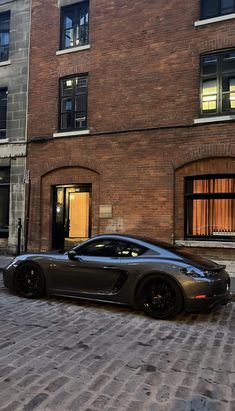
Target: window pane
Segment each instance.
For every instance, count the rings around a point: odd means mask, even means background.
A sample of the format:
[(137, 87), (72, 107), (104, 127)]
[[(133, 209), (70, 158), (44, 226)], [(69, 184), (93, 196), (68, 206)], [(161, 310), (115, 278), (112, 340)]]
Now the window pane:
[(226, 14), (234, 12), (234, 0), (221, 0), (221, 14)]
[(72, 117), (71, 113), (67, 114), (62, 114), (61, 119), (61, 129), (72, 129), (73, 127), (72, 121)]
[(217, 80), (215, 79), (208, 79), (210, 80), (205, 80), (203, 81), (202, 92), (202, 110), (205, 111), (216, 111), (217, 109)]
[(0, 61), (8, 60), (9, 48), (9, 40), (10, 20), (10, 13), (4, 13), (0, 14)]
[(64, 46), (67, 47), (73, 47), (74, 45), (74, 30), (72, 29), (67, 29), (65, 30), (64, 41)]
[(1, 231), (5, 231), (6, 232), (8, 231), (9, 219), (9, 186), (0, 186), (0, 237), (1, 235)]
[(232, 52), (228, 54), (226, 53), (222, 58), (222, 71), (223, 73), (228, 72), (234, 72), (235, 74), (235, 52)]
[(187, 192), (189, 194), (193, 193), (194, 194), (199, 194), (220, 193), (235, 193), (235, 179), (233, 178), (218, 178), (214, 179), (210, 178), (211, 179), (201, 179), (193, 180), (193, 187), (193, 191)]
[(219, 13), (219, 0), (202, 0), (202, 10), (201, 15), (202, 13), (202, 18), (209, 18), (217, 16)]
[(61, 107), (62, 113), (67, 112), (73, 111), (72, 110), (72, 99), (70, 98), (63, 98), (62, 101), (62, 109)]
[(65, 96), (71, 96), (73, 91), (73, 79), (67, 79), (62, 81), (62, 95)]
[(6, 183), (10, 182), (10, 169), (7, 167), (3, 167), (5, 168), (0, 168), (0, 184), (2, 183)]
[(77, 129), (86, 128), (87, 126), (87, 122), (86, 113), (84, 112), (76, 112), (75, 115), (75, 126), (74, 124), (75, 129)]
[(84, 89), (86, 89), (87, 85), (87, 81), (88, 81), (87, 77), (83, 76), (84, 77), (77, 78), (76, 81), (76, 94), (78, 94), (80, 92), (84, 93)]
[(223, 102), (222, 100), (223, 106), (223, 111), (235, 109), (235, 76), (233, 77), (227, 77), (223, 79)]
[(192, 201), (193, 206), (192, 213), (193, 222), (192, 227), (192, 232), (188, 235), (199, 236), (214, 236), (218, 235), (223, 236), (235, 236), (235, 199), (196, 199)]
[(214, 55), (210, 56), (207, 56), (203, 57), (202, 63), (203, 61), (202, 67), (202, 71), (203, 75), (207, 75), (216, 74), (217, 72), (217, 67), (218, 57)]

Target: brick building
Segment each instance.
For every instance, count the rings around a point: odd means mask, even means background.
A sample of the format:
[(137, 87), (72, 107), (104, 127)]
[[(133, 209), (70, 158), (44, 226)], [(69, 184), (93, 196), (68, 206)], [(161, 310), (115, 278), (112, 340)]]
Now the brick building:
[(192, 0), (187, 2), (174, 0), (170, 2), (142, 0), (95, 0), (75, 2), (71, 0), (47, 0), (47, 7), (44, 0), (32, 0), (28, 137), (29, 141), (28, 162), (31, 184), (28, 249), (41, 251), (63, 248), (97, 233), (122, 232), (152, 236), (189, 247), (194, 251), (218, 259), (230, 260), (231, 271), (235, 258), (235, 27), (235, 1)]
[(30, 0), (21, 0), (17, 1), (7, 0), (0, 0), (0, 252), (15, 252), (17, 247), (17, 226), (18, 218), (21, 218), (24, 226), (25, 200), (25, 188), (24, 179), (26, 163), (26, 117), (28, 74), (28, 52), (30, 16)]

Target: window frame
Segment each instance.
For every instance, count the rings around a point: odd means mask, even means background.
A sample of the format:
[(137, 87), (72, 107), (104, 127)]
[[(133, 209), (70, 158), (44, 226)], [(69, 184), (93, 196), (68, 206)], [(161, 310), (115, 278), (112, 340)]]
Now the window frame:
[[(79, 2), (62, 7), (61, 6), (60, 23), (60, 50), (69, 50), (74, 48), (81, 47), (85, 46), (89, 44), (89, 0), (84, 0)], [(85, 6), (85, 4), (87, 4), (88, 16), (88, 22), (87, 26), (88, 30), (87, 41), (82, 44), (78, 45), (76, 45), (76, 31), (73, 26), (73, 39), (74, 45), (66, 47), (65, 44), (65, 38), (64, 19), (65, 12), (71, 9), (74, 12), (72, 13), (76, 20), (78, 22), (78, 18), (81, 8)]]
[(188, 176), (184, 177), (184, 239), (187, 240), (212, 240), (219, 241), (217, 240), (224, 241), (235, 241), (235, 236), (224, 235), (191, 235), (187, 233), (190, 222), (189, 218), (190, 218), (188, 210), (189, 209), (188, 204), (188, 200), (199, 199), (203, 200), (204, 199), (235, 199), (235, 193), (187, 193), (187, 184), (190, 180), (192, 182), (195, 180), (214, 180), (218, 179), (231, 178), (235, 179), (235, 174), (208, 174), (206, 175), (202, 175)]
[[(84, 73), (84, 74), (73, 75), (60, 78), (59, 83), (59, 108), (58, 129), (62, 132), (67, 132), (80, 131), (87, 130), (88, 126), (88, 73)], [(67, 80), (71, 80), (73, 81), (72, 100), (72, 108), (71, 113), (72, 119), (72, 123), (75, 124), (75, 116), (77, 111), (75, 109), (76, 101), (76, 97), (77, 95), (75, 91), (76, 90), (76, 86), (75, 81), (79, 78), (86, 78), (87, 83), (86, 86), (86, 118), (85, 125), (82, 127), (78, 127), (62, 128), (62, 115), (66, 113), (67, 112), (63, 112), (62, 107), (62, 101), (64, 97), (63, 94), (63, 82)]]
[(2, 187), (8, 187), (8, 228), (6, 229), (4, 229), (0, 227), (0, 238), (8, 238), (9, 236), (9, 213), (10, 195), (10, 167), (8, 166), (2, 166), (4, 167), (0, 167), (0, 171), (4, 169), (5, 170), (9, 172), (9, 180), (6, 180), (2, 182), (0, 180), (0, 190), (1, 188)]
[[(223, 95), (228, 94), (228, 92), (223, 92), (223, 80), (227, 73), (222, 71), (222, 66), (224, 57), (229, 53), (235, 52), (235, 48), (231, 49), (227, 49), (222, 51), (202, 54), (200, 57), (200, 118), (216, 117), (228, 115), (235, 115), (235, 108), (227, 109), (228, 110), (223, 109)], [(203, 105), (202, 107), (203, 99), (203, 83), (204, 79), (211, 79), (215, 78), (216, 76), (216, 81), (217, 91), (216, 93), (217, 109), (213, 112), (209, 110), (206, 112), (203, 111)], [(217, 58), (217, 68), (215, 74), (203, 75), (203, 58), (213, 56)], [(233, 71), (229, 74), (235, 78), (235, 67)], [(231, 91), (231, 94), (235, 94), (235, 92)], [(224, 77), (223, 74), (224, 73)]]
[(218, 0), (218, 14), (214, 15), (208, 16), (203, 15), (203, 9), (205, 0), (200, 0), (200, 19), (203, 20), (224, 16), (235, 13), (235, 0), (233, 0), (234, 6), (233, 4), (234, 10), (232, 12), (224, 13), (222, 13), (222, 0)]
[[(7, 106), (8, 88), (6, 87), (0, 87), (0, 93), (5, 91), (5, 96), (4, 98), (0, 98), (0, 112), (3, 106), (4, 108), (5, 116), (5, 121), (4, 119), (5, 124), (5, 128), (2, 128), (0, 127), (0, 142), (1, 140), (2, 139), (6, 139), (7, 121)], [(3, 105), (2, 102), (5, 101), (5, 104)], [(0, 126), (1, 126), (1, 120), (0, 122)], [(1, 119), (1, 115), (0, 117)]]
[[(0, 13), (0, 23), (2, 19), (3, 21), (5, 16), (7, 21), (9, 22), (8, 33), (9, 39), (8, 44), (6, 48), (7, 49), (6, 53), (6, 57), (5, 58), (1, 58), (1, 52), (0, 55), (0, 62), (8, 61), (9, 57), (10, 40), (10, 22), (11, 15), (10, 11), (5, 11)], [(3, 47), (0, 43), (0, 50)], [(1, 32), (0, 30), (0, 34), (1, 36)]]

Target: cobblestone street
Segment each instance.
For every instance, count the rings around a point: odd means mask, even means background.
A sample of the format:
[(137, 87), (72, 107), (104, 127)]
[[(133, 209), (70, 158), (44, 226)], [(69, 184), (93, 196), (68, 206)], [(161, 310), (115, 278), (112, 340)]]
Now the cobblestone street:
[(0, 273), (0, 380), (1, 394), (0, 409), (9, 411), (18, 410), (52, 410), (63, 411), (67, 410), (92, 411), (98, 410), (113, 411), (201, 411), (235, 411), (235, 304), (231, 303), (208, 314), (183, 314), (173, 321), (156, 321), (128, 308), (103, 304), (88, 303), (72, 299), (53, 298), (33, 301), (24, 299), (9, 292), (2, 286), (2, 276)]

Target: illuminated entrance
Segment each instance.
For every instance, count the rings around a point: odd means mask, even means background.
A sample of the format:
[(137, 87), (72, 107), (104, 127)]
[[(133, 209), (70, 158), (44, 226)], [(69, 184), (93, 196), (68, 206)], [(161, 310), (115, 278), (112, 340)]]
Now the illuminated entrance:
[(84, 241), (90, 237), (90, 209), (91, 189), (91, 185), (66, 185), (54, 187), (53, 216), (53, 230), (52, 249), (63, 249), (67, 250), (69, 249), (78, 243)]

